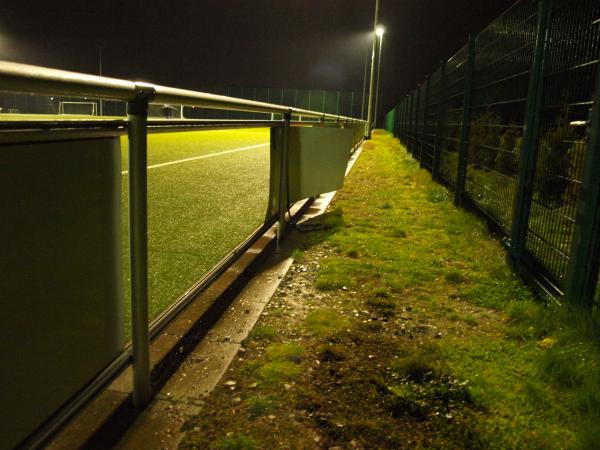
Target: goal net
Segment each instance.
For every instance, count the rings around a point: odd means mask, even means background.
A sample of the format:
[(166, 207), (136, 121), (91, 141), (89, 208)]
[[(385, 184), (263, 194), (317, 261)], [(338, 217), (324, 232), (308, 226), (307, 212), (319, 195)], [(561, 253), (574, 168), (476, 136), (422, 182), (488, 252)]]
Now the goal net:
[(62, 102), (62, 100), (59, 104), (59, 115), (79, 115), (94, 116), (98, 115), (98, 108), (96, 102)]

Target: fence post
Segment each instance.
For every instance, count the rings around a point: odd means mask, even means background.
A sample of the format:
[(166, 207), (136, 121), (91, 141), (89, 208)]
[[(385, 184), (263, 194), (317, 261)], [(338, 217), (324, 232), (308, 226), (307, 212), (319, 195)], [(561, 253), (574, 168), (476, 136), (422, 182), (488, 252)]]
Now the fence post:
[(418, 138), (418, 121), (420, 109), (420, 103), (421, 85), (419, 85), (416, 91), (416, 99), (414, 119), (414, 143), (412, 152), (414, 158), (417, 150)]
[(546, 39), (549, 17), (549, 0), (538, 0), (538, 20), (535, 46), (530, 76), (523, 136), (520, 155), (517, 192), (514, 200), (513, 211), (513, 217), (510, 240), (509, 254), (513, 264), (520, 265), (524, 253), (531, 203), (537, 156), (537, 142), (539, 131), (539, 114), (542, 103), (544, 76), (544, 62), (546, 50)]
[(399, 128), (399, 139), (403, 144), (404, 142), (404, 130), (406, 118), (406, 110), (407, 112), (406, 105), (406, 96), (402, 102), (401, 101), (402, 109), (402, 117)]
[(404, 99), (400, 101), (400, 111), (401, 111), (400, 115), (400, 119), (398, 125), (398, 138), (401, 143), (402, 143), (403, 130), (405, 117), (405, 107), (406, 107), (405, 103), (405, 99)]
[(410, 153), (410, 134), (411, 130), (412, 112), (412, 93), (410, 93), (407, 97), (407, 109), (408, 107), (407, 121), (405, 129), (405, 146), (408, 152)]
[(396, 120), (394, 126), (394, 133), (393, 133), (396, 138), (399, 138), (400, 132), (400, 126), (402, 119), (403, 109), (402, 111), (403, 106), (402, 102), (399, 102), (396, 107), (397, 112), (396, 116)]
[(129, 149), (128, 147), (129, 217), (130, 252), (131, 304), (133, 367), (133, 400), (135, 408), (142, 408), (150, 402), (151, 392), (149, 353), (148, 279), (148, 246), (147, 203), (147, 124), (149, 100), (154, 96), (155, 90), (150, 86), (140, 84), (136, 86), (138, 92), (136, 100), (128, 102), (127, 107)]
[(403, 141), (405, 146), (408, 152), (408, 143), (409, 131), (411, 115), (411, 103), (412, 99), (410, 94), (407, 94), (406, 99), (405, 97), (406, 109), (405, 122), (403, 132)]
[(433, 179), (439, 179), (439, 172), (441, 149), (443, 142), (444, 121), (445, 117), (446, 83), (446, 61), (444, 60), (441, 64), (440, 71), (439, 100), (437, 116), (436, 133), (433, 153), (432, 174)]
[(459, 206), (462, 204), (464, 196), (467, 167), (468, 146), (470, 133), (471, 107), (471, 103), (473, 82), (473, 77), (475, 58), (475, 47), (476, 39), (475, 35), (470, 35), (468, 46), (468, 55), (466, 65), (465, 81), (463, 103), (463, 112), (458, 160), (457, 176), (456, 180), (455, 199), (455, 204)]
[(600, 266), (600, 180), (598, 176), (600, 172), (600, 69), (596, 76), (594, 100), (591, 111), (588, 131), (588, 147), (586, 152), (583, 178), (579, 198), (575, 227), (572, 240), (570, 258), (567, 274), (565, 292), (565, 298), (572, 304), (589, 307), (593, 305)]
[(407, 146), (408, 152), (412, 154), (413, 130), (414, 132), (414, 120), (415, 108), (414, 101), (416, 93), (413, 91), (410, 96), (410, 117), (409, 124), (407, 132), (408, 132)]
[(423, 112), (422, 131), (421, 135), (420, 156), (419, 160), (420, 162), (420, 167), (423, 168), (424, 166), (423, 160), (425, 149), (427, 125), (428, 119), (427, 117), (429, 105), (430, 81), (431, 77), (427, 77), (425, 84), (424, 101)]
[(287, 189), (288, 185), (288, 156), (290, 123), (291, 119), (291, 113), (289, 112), (284, 115), (282, 139), (280, 175), (280, 180), (278, 202), (278, 217), (277, 240), (278, 247), (285, 231), (285, 216), (287, 211), (288, 203)]

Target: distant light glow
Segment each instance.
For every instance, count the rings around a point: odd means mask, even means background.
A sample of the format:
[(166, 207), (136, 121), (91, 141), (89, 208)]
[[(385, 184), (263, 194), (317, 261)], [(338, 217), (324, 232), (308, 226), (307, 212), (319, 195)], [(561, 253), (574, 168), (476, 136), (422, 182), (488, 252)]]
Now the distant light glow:
[(378, 25), (376, 28), (376, 35), (381, 38), (384, 35), (385, 31), (385, 27), (381, 25)]

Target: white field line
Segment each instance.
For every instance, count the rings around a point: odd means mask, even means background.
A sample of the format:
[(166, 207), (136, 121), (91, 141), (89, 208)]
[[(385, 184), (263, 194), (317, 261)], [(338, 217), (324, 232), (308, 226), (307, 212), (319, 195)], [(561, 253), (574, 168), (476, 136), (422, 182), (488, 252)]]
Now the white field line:
[[(148, 170), (162, 167), (172, 165), (179, 164), (191, 161), (209, 158), (211, 157), (234, 153), (238, 152), (245, 151), (257, 148), (269, 146), (271, 143), (263, 143), (265, 144), (260, 144), (228, 150), (216, 153), (213, 153), (205, 155), (177, 160), (164, 163), (147, 166)], [(128, 174), (127, 170), (121, 172), (122, 176)]]

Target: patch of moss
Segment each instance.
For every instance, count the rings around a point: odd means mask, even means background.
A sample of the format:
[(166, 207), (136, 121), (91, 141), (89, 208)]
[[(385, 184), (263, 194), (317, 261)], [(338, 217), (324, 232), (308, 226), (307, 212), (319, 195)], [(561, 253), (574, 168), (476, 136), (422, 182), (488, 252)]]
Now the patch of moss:
[(306, 329), (311, 333), (320, 336), (326, 336), (341, 332), (349, 326), (350, 324), (349, 320), (334, 309), (325, 308), (319, 309), (310, 312), (307, 316), (304, 323)]

